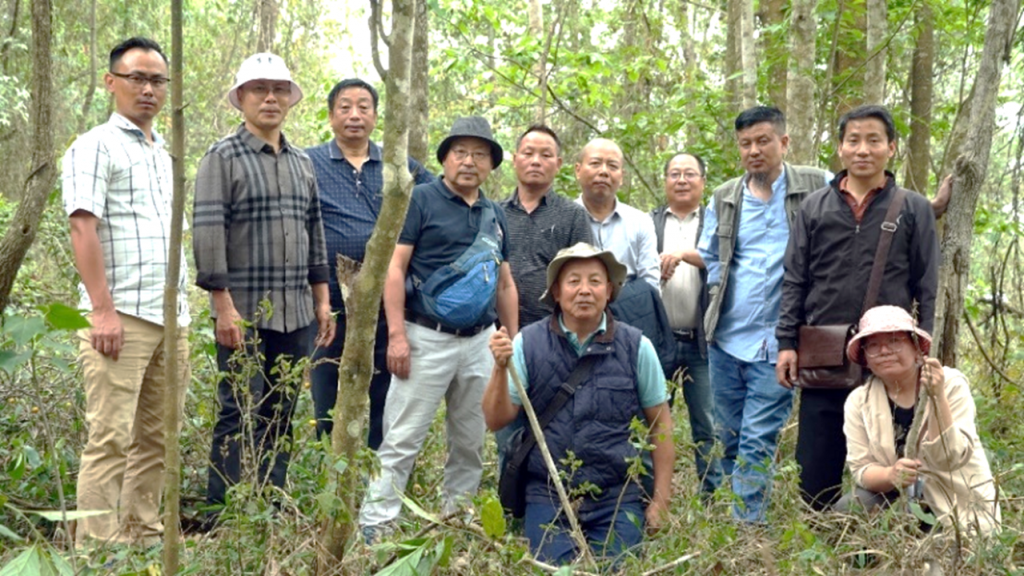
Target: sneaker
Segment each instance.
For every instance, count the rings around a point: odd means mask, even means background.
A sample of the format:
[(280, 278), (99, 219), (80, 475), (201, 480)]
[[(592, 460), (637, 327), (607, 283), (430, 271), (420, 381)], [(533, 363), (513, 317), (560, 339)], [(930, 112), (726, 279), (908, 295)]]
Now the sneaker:
[(371, 526), (363, 526), (360, 528), (364, 541), (367, 546), (373, 546), (390, 537), (395, 531), (394, 525), (390, 523)]

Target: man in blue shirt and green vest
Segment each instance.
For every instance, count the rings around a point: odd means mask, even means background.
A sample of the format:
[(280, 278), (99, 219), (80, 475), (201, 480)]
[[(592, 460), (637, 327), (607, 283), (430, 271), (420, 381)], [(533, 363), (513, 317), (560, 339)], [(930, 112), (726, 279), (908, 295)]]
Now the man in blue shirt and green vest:
[(741, 112), (734, 124), (745, 174), (718, 187), (708, 210), (698, 249), (707, 267), (710, 303), (704, 318), (708, 349), (708, 358), (720, 439), (724, 446), (723, 472), (731, 477), (732, 490), (739, 497), (732, 514), (741, 522), (764, 523), (772, 478), (771, 468), (779, 432), (792, 410), (792, 391), (777, 385), (775, 374), (778, 351), (775, 330), (779, 317), (784, 256), (793, 218), (803, 197), (826, 184), (827, 172), (816, 168), (789, 165), (783, 161), (789, 142), (784, 115), (777, 108), (758, 106)]
[[(615, 320), (606, 306), (619, 292), (628, 270), (609, 252), (580, 242), (559, 252), (547, 268), (547, 289), (542, 299), (554, 308), (554, 314), (528, 326), (516, 338), (504, 327), (491, 336), (490, 347), (496, 361), (483, 398), (483, 414), (490, 430), (499, 430), (517, 418), (523, 401), (506, 373), (510, 359), (520, 377), (532, 406), (540, 408), (559, 401), (554, 399), (582, 361), (582, 377), (575, 389), (542, 431), (554, 461), (561, 463), (584, 535), (599, 555), (616, 556), (641, 541), (645, 524), (651, 532), (664, 524), (670, 499), (674, 454), (671, 419), (664, 376), (652, 343), (637, 329)], [(524, 531), (538, 560), (557, 564), (569, 563), (580, 553), (571, 537), (553, 484), (539, 450), (534, 445), (524, 462), (526, 471)], [(629, 473), (630, 460), (641, 456), (631, 441), (631, 423), (637, 417), (648, 424), (653, 451), (653, 493), (644, 495), (639, 481)]]

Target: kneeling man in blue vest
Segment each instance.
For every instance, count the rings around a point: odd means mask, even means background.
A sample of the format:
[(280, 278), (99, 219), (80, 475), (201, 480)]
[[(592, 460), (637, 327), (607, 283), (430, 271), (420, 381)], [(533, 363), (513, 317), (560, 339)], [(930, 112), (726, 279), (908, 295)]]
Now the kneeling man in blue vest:
[[(608, 251), (602, 251), (582, 242), (559, 252), (547, 268), (547, 290), (541, 299), (555, 306), (553, 314), (524, 328), (513, 340), (503, 327), (489, 338), (495, 364), (483, 398), (484, 420), (491, 431), (503, 428), (517, 417), (523, 402), (507, 372), (510, 362), (519, 376), (531, 404), (539, 413), (552, 404), (562, 404), (553, 414), (541, 416), (543, 435), (562, 479), (551, 478), (538, 447), (528, 448), (523, 465), (525, 482), (524, 529), (532, 551), (539, 560), (555, 564), (569, 563), (579, 554), (553, 482), (563, 480), (578, 514), (579, 524), (592, 549), (598, 556), (617, 557), (642, 541), (644, 529), (656, 531), (666, 519), (670, 500), (674, 453), (671, 418), (664, 375), (652, 343), (638, 329), (616, 321), (607, 309), (626, 277), (626, 268)], [(630, 440), (632, 419), (646, 421), (653, 450), (653, 489), (644, 490), (642, 479), (630, 473), (631, 462), (642, 456)]]

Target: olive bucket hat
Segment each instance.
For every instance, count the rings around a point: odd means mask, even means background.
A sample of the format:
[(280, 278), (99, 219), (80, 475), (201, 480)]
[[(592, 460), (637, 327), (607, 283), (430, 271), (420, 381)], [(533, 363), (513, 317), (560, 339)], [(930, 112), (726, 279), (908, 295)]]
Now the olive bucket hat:
[(607, 271), (609, 279), (612, 283), (612, 291), (609, 301), (613, 300), (619, 291), (627, 275), (627, 269), (623, 264), (619, 263), (611, 251), (607, 250), (600, 250), (589, 244), (581, 242), (571, 247), (560, 250), (547, 267), (547, 289), (541, 297), (540, 301), (554, 307), (555, 303), (551, 288), (558, 279), (562, 267), (570, 260), (596, 258), (603, 262)]

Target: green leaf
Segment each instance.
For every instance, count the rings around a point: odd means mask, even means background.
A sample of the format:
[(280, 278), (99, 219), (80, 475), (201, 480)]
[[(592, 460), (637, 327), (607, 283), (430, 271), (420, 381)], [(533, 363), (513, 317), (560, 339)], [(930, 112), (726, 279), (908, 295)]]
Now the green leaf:
[(40, 306), (40, 310), (44, 313), (46, 322), (54, 329), (59, 330), (77, 330), (91, 327), (91, 324), (80, 311), (60, 303), (54, 303), (44, 306)]
[(920, 521), (930, 526), (934, 526), (936, 524), (937, 520), (935, 515), (924, 511), (919, 501), (913, 500), (909, 504), (910, 509), (914, 516)]
[(451, 556), (452, 548), (453, 550), (454, 537), (449, 534), (435, 548), (434, 553), (436, 557), (437, 566), (444, 568), (448, 566)]
[(20, 536), (4, 525), (0, 524), (0, 535), (12, 540), (18, 542), (22, 540), (21, 536)]
[(399, 491), (398, 495), (404, 503), (413, 513), (427, 521), (436, 524), (441, 524), (440, 519), (436, 516), (428, 512), (422, 508), (414, 501)]
[(0, 576), (23, 576), (27, 575), (34, 576), (41, 573), (40, 560), (40, 555), (36, 546), (32, 546), (27, 549), (12, 561), (0, 569)]
[(573, 574), (572, 566), (566, 565), (559, 568), (554, 574), (554, 576), (572, 576)]
[(501, 505), (497, 498), (491, 497), (487, 497), (480, 508), (480, 519), (485, 532), (491, 539), (498, 539), (504, 536), (506, 529), (506, 522), (503, 510)]
[(17, 346), (24, 346), (37, 337), (46, 332), (46, 327), (42, 318), (34, 316), (29, 318), (12, 316), (6, 318), (6, 322), (3, 330), (14, 342)]
[(432, 565), (425, 571), (420, 571), (421, 565), (421, 561), (424, 555), (426, 544), (407, 555), (402, 557), (380, 571), (376, 573), (376, 576), (419, 576), (422, 574), (431, 574)]
[(111, 513), (111, 510), (78, 510), (62, 512), (59, 510), (26, 510), (26, 514), (34, 514), (52, 522), (59, 522), (65, 520), (65, 514), (68, 521), (102, 515)]
[(340, 458), (335, 462), (334, 467), (335, 471), (339, 474), (344, 474), (348, 467), (348, 462), (344, 458)]
[(0, 350), (0, 369), (13, 376), (15, 370), (31, 358), (31, 352), (26, 351), (18, 353), (12, 350)]

